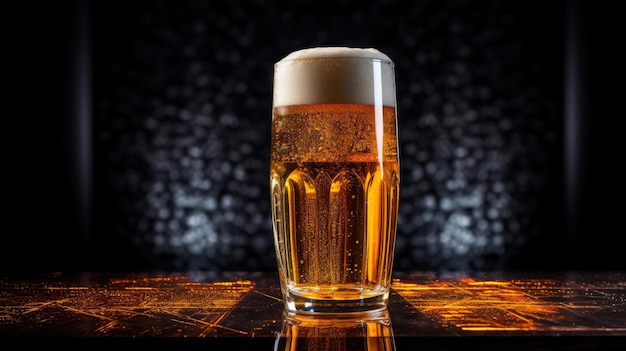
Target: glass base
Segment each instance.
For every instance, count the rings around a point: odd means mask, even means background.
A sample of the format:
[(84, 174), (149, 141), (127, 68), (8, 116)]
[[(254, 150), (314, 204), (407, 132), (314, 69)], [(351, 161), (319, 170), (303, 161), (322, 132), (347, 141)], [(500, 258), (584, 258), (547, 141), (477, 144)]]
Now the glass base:
[(285, 298), (285, 305), (287, 310), (297, 313), (311, 314), (356, 313), (361, 313), (374, 312), (384, 310), (387, 306), (389, 295), (388, 291), (375, 295), (353, 299), (345, 298), (339, 299), (317, 298), (303, 296), (287, 290)]

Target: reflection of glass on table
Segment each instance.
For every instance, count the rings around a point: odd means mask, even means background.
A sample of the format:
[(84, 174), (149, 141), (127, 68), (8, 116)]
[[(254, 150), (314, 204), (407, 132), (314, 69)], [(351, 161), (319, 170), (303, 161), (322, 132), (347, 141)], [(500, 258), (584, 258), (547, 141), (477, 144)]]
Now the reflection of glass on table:
[(388, 351), (396, 349), (388, 310), (384, 310), (366, 314), (338, 314), (319, 316), (306, 315), (285, 311), (282, 328), (275, 341), (274, 350), (353, 350), (376, 351)]

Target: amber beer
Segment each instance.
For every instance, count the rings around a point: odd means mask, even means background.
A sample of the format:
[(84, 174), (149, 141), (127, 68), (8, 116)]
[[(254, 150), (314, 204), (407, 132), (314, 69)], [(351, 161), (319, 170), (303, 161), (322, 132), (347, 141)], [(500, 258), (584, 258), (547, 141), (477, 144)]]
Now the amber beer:
[(386, 308), (390, 288), (396, 230), (399, 188), (399, 172), (393, 63), (387, 56), (373, 49), (332, 48), (317, 48), (294, 52), (275, 65), (270, 178), (275, 243), (280, 276), (286, 308), (298, 312), (358, 312)]

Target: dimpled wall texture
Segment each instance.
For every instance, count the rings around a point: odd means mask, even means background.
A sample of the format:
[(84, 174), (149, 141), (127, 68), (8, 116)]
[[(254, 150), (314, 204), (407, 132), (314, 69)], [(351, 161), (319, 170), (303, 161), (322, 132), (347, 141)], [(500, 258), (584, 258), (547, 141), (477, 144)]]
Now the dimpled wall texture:
[(300, 0), (287, 2), (239, 1), (151, 1), (138, 4), (93, 3), (95, 189), (95, 245), (101, 248), (103, 260), (126, 259), (124, 266), (168, 270), (195, 269), (242, 270), (272, 270), (276, 268), (272, 236), (268, 186), (272, 75), (273, 63), (292, 51), (310, 46), (337, 46), (376, 47), (395, 60), (401, 164), (401, 194), (395, 270), (503, 269), (533, 264), (529, 253), (544, 253), (556, 234), (550, 231), (560, 213), (561, 92), (560, 41), (562, 19), (554, 18), (552, 27), (547, 18), (561, 13), (552, 7), (535, 12), (519, 2), (481, 1), (338, 1), (334, 6), (322, 6), (313, 1)]

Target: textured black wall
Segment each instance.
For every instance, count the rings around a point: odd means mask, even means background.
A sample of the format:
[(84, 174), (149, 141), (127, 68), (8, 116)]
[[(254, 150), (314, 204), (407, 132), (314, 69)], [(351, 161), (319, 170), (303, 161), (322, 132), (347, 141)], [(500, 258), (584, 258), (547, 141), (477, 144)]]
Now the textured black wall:
[[(44, 239), (20, 239), (17, 244), (31, 243), (43, 269), (162, 270), (213, 269), (242, 270), (275, 270), (275, 261), (269, 208), (268, 175), (272, 64), (293, 50), (316, 46), (376, 47), (390, 56), (396, 63), (401, 163), (401, 200), (395, 269), (403, 270), (618, 268), (620, 260), (606, 258), (593, 264), (576, 260), (577, 240), (583, 242), (592, 234), (578, 234), (574, 239), (565, 226), (564, 180), (564, 45), (567, 2), (479, 1), (383, 1), (368, 3), (346, 0), (327, 5), (312, 1), (292, 1), (186, 1), (92, 2), (78, 14), (89, 19), (79, 30), (89, 30), (91, 105), (92, 189), (91, 198), (92, 230), (82, 233), (71, 214), (79, 212), (68, 193), (77, 189), (77, 173), (50, 175), (49, 171), (73, 164), (71, 160), (30, 167), (29, 196), (49, 199), (40, 209), (26, 204), (22, 224), (40, 217), (49, 222), (33, 227)], [(66, 46), (73, 47), (76, 27), (69, 26), (75, 13), (66, 8), (56, 19), (46, 21)], [(72, 72), (76, 59), (65, 46), (52, 42), (48, 52), (59, 52), (47, 64), (64, 66), (54, 80)], [(73, 146), (63, 144), (54, 152), (37, 143), (29, 154), (61, 154)], [(71, 127), (57, 132), (60, 139), (73, 139)], [(609, 245), (596, 245), (598, 252), (616, 253)], [(60, 125), (74, 123), (65, 110)], [(26, 122), (27, 140), (32, 140), (32, 130)], [(57, 196), (69, 203), (55, 206)], [(48, 188), (58, 182), (56, 194)], [(35, 185), (47, 178), (48, 186)]]

